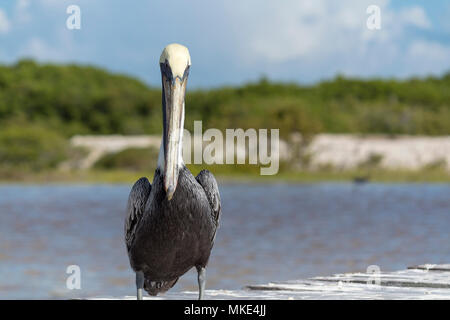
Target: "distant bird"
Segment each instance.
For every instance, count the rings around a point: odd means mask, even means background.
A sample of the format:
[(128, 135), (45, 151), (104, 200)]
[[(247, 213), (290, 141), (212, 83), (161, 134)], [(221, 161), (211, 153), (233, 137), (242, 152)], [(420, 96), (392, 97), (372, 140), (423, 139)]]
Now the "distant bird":
[(356, 184), (364, 184), (369, 182), (370, 181), (370, 177), (368, 176), (357, 176), (353, 178), (353, 182)]
[(131, 266), (136, 274), (137, 299), (142, 300), (142, 288), (152, 295), (165, 292), (175, 285), (179, 277), (195, 266), (198, 273), (199, 299), (203, 299), (206, 279), (205, 271), (214, 242), (221, 212), (221, 204), (218, 186), (214, 177), (208, 170), (202, 170), (195, 178), (184, 164), (182, 157), (182, 147), (185, 107), (185, 92), (191, 61), (188, 49), (180, 44), (170, 44), (163, 51), (159, 60), (162, 78), (163, 137), (159, 154), (157, 166), (152, 185), (147, 178), (140, 178), (133, 186), (129, 196), (125, 224), (125, 241)]

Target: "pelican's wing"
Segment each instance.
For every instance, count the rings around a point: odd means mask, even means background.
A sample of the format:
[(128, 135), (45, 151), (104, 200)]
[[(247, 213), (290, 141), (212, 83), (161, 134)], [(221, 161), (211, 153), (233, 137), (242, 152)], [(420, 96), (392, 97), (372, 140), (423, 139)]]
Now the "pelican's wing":
[[(197, 182), (202, 186), (208, 199), (212, 212), (213, 218), (216, 223), (216, 231), (219, 224), (220, 217), (221, 213), (221, 201), (218, 186), (215, 178), (213, 174), (207, 170), (202, 170), (196, 177)], [(215, 231), (214, 236), (215, 238)]]
[(133, 241), (137, 227), (143, 215), (145, 209), (146, 203), (150, 194), (151, 189), (151, 185), (147, 178), (143, 177), (138, 180), (133, 186), (128, 199), (127, 210), (125, 221), (125, 239), (128, 251)]

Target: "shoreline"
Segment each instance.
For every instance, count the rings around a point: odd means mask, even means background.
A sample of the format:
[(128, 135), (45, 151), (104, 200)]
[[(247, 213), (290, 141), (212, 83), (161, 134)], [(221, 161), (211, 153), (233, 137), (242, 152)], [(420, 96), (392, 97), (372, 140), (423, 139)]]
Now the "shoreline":
[[(214, 167), (210, 168), (206, 167), (215, 175), (219, 183), (275, 184), (280, 183), (292, 184), (293, 183), (301, 184), (324, 183), (353, 183), (357, 184), (370, 183), (402, 184), (405, 183), (412, 184), (416, 183), (429, 184), (446, 184), (450, 183), (450, 174), (445, 170), (433, 170), (411, 171), (405, 170), (399, 171), (381, 170), (373, 170), (368, 173), (364, 171), (285, 171), (273, 176), (261, 176), (253, 173), (225, 172)], [(143, 171), (141, 172), (122, 170), (94, 170), (64, 171), (55, 170), (35, 173), (22, 173), (18, 175), (12, 175), (8, 177), (0, 176), (0, 185), (15, 184), (131, 184), (140, 178), (146, 176), (151, 180), (153, 176), (154, 170)], [(197, 175), (200, 169), (195, 168), (189, 168), (194, 175)]]
[[(284, 162), (297, 162), (298, 165), (303, 165), (305, 161), (308, 169), (318, 171), (324, 168), (333, 168), (337, 171), (354, 171), (363, 166), (369, 166), (387, 171), (421, 171), (429, 167), (441, 167), (450, 173), (450, 136), (371, 135), (349, 134), (331, 134), (323, 133), (315, 135), (309, 143), (302, 147), (301, 155), (298, 149), (302, 143), (302, 136), (298, 133), (291, 135), (291, 142), (281, 139), (278, 147), (270, 152), (278, 154), (277, 160), (280, 165)], [(88, 170), (94, 168), (97, 161), (109, 154), (115, 154), (128, 149), (134, 149), (151, 148), (158, 151), (160, 147), (161, 136), (155, 135), (126, 136), (120, 135), (110, 135), (84, 136), (78, 135), (71, 138), (70, 143), (73, 147), (83, 148), (88, 151), (87, 155), (79, 161), (76, 168)], [(248, 150), (245, 145), (236, 145), (236, 153), (244, 154), (247, 159), (252, 154), (254, 158), (258, 158), (258, 142), (248, 140)], [(186, 163), (190, 163), (192, 148), (195, 142), (188, 130), (185, 131), (189, 134), (183, 145), (183, 155)], [(225, 145), (219, 143), (219, 148), (214, 147), (214, 152), (226, 163), (224, 156), (227, 152)], [(201, 149), (208, 144), (203, 140)]]

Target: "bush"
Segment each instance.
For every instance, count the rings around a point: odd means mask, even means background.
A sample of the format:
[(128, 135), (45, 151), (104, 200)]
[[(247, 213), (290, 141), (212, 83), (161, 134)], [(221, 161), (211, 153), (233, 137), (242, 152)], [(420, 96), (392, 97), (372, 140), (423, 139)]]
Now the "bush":
[(55, 168), (59, 163), (67, 158), (69, 148), (67, 140), (55, 132), (42, 127), (33, 125), (34, 126), (9, 126), (0, 130), (0, 167), (6, 168), (11, 167), (16, 168), (29, 169), (35, 171), (50, 168)]
[[(450, 73), (443, 76), (402, 80), (376, 79), (370, 80), (340, 77), (308, 86), (291, 83), (275, 83), (263, 78), (261, 81), (237, 87), (227, 87), (196, 90), (188, 87), (186, 102), (186, 129), (193, 130), (193, 120), (203, 120), (203, 129), (216, 128), (223, 130), (227, 128), (280, 128), (281, 136), (286, 137), (297, 130), (307, 137), (319, 132), (336, 133), (366, 133), (450, 135)], [(38, 64), (30, 60), (23, 60), (11, 66), (0, 65), (0, 126), (19, 121), (44, 125), (55, 130), (68, 137), (75, 134), (160, 134), (162, 130), (161, 99), (160, 86), (150, 87), (141, 81), (124, 75), (113, 74), (96, 67), (71, 65)]]
[(115, 153), (108, 154), (104, 156), (95, 163), (95, 168), (100, 169), (122, 169), (132, 171), (151, 171), (156, 168), (158, 155), (159, 150), (152, 148), (131, 148)]

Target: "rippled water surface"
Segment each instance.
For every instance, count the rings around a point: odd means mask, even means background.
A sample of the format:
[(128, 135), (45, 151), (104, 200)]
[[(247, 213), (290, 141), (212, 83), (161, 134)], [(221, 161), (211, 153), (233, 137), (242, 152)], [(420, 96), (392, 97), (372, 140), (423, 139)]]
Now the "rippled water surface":
[[(223, 210), (222, 221), (207, 273), (207, 288), (235, 289), (251, 284), (353, 271), (365, 271), (367, 266), (377, 264), (383, 271), (401, 269), (413, 264), (450, 262), (450, 185), (396, 185), (372, 184), (362, 185), (325, 183), (310, 185), (274, 184), (264, 185), (236, 184), (221, 184)], [(62, 298), (104, 296), (135, 295), (134, 274), (129, 266), (123, 239), (124, 209), (130, 188), (128, 185), (52, 185), (38, 186), (4, 185), (0, 187), (0, 298)], [(81, 267), (81, 290), (66, 290), (66, 267), (75, 264)], [(191, 269), (172, 290), (196, 290), (196, 273)]]

